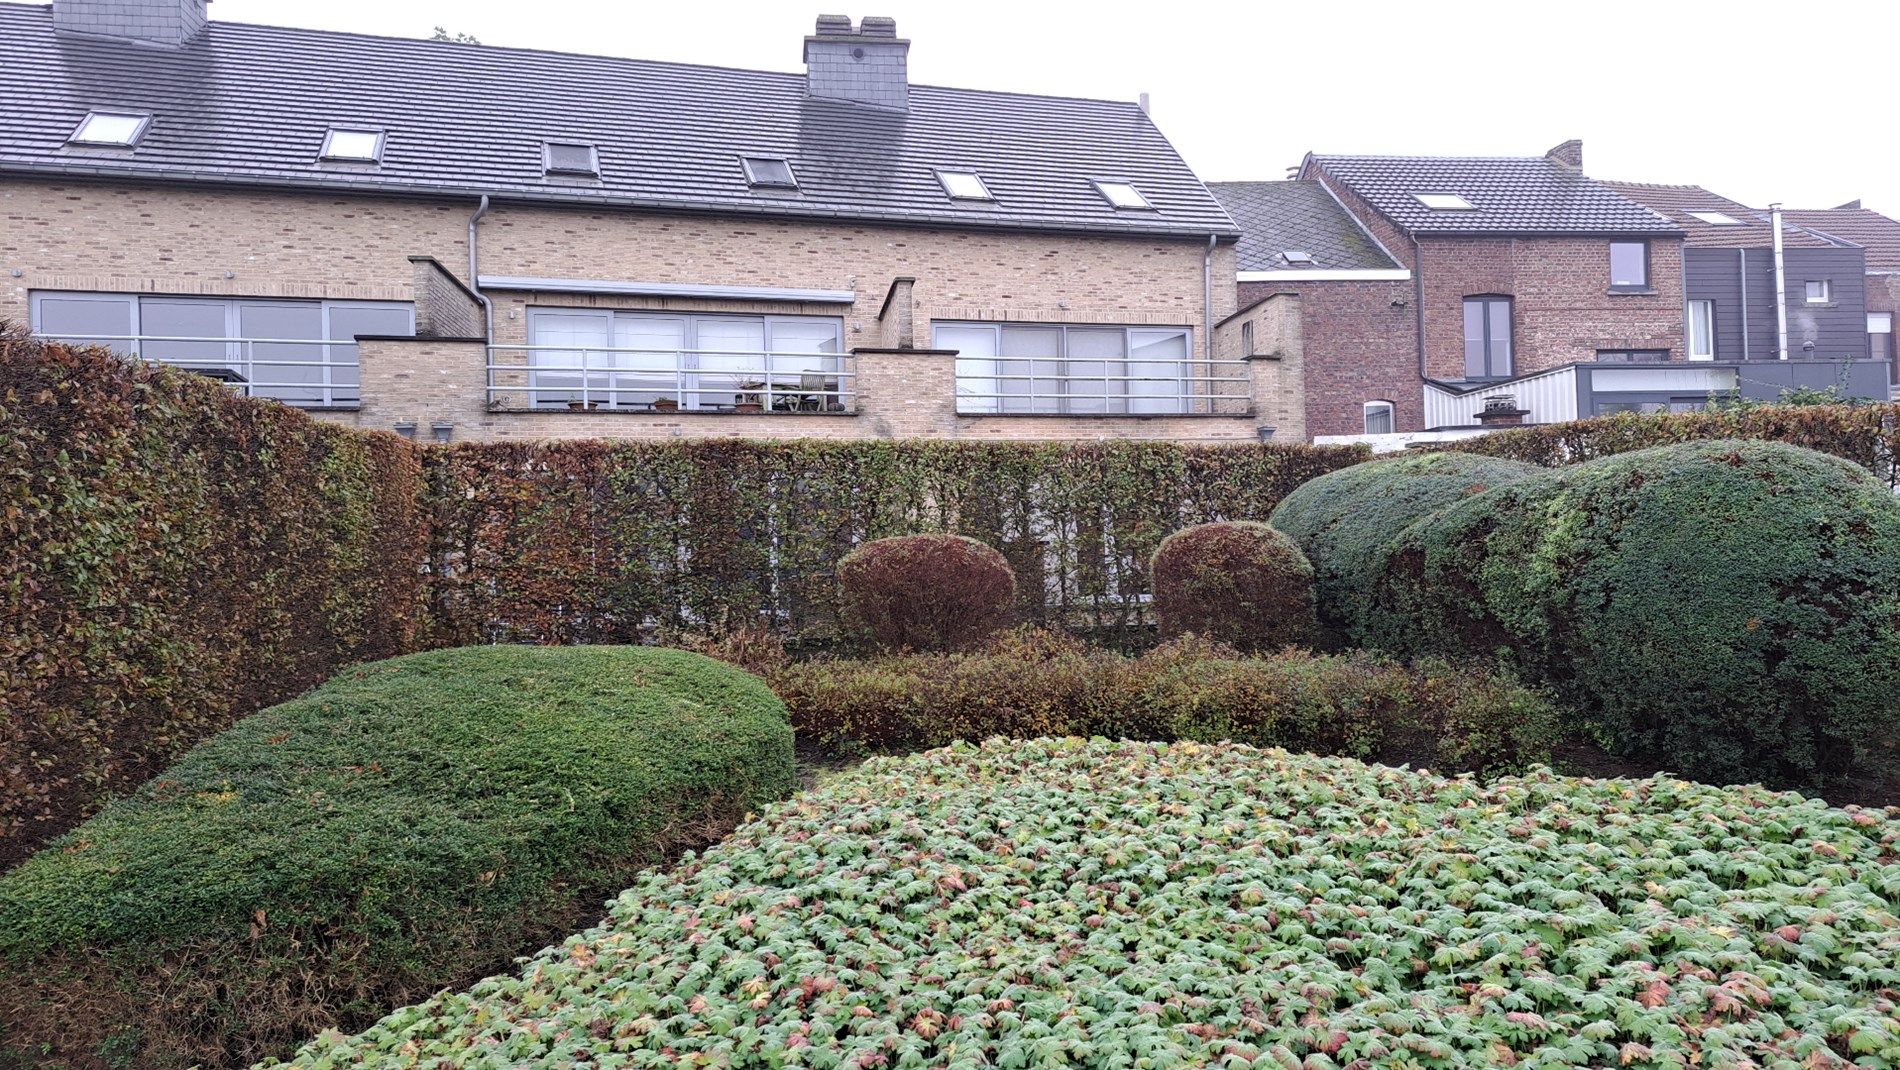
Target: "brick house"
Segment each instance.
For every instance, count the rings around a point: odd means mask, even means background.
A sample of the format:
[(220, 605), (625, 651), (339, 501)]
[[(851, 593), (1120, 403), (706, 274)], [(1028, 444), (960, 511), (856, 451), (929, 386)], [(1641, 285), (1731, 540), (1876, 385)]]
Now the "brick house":
[(441, 438), (760, 436), (1246, 440), (1304, 437), (1297, 297), (1280, 296), (1235, 315), (1235, 225), (1137, 104), (910, 85), (905, 42), (889, 19), (822, 17), (803, 43), (804, 73), (775, 73), (207, 21), (205, 0), (57, 0), (50, 7), (0, 3), (0, 315), (50, 337), (101, 341), (131, 355), (179, 364), (342, 422)]

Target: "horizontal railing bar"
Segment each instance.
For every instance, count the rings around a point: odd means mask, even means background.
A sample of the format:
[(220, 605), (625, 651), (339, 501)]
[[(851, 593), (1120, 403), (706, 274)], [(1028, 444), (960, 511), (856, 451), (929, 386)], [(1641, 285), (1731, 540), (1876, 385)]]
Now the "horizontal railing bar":
[[(571, 374), (610, 375), (626, 376), (680, 373), (705, 377), (729, 377), (753, 374), (768, 374), (767, 369), (709, 369), (672, 366), (549, 365), (488, 364), (486, 370), (495, 371)], [(788, 369), (768, 373), (780, 377), (800, 374), (821, 375), (827, 378), (854, 378), (859, 375), (854, 371), (836, 370), (801, 372)], [(775, 380), (774, 389), (780, 384)]]
[(65, 338), (87, 341), (148, 341), (155, 342), (272, 344), (277, 345), (355, 346), (359, 343), (354, 339), (343, 340), (192, 336), (115, 335), (74, 334), (52, 335), (41, 333), (37, 337), (55, 340)]
[[(741, 393), (764, 393), (760, 391), (738, 391), (697, 388), (678, 389), (674, 388), (589, 386), (585, 392), (591, 395), (647, 394), (676, 398), (687, 395)], [(568, 385), (543, 383), (536, 385), (506, 386), (498, 385), (490, 387), (490, 393), (514, 392), (541, 393), (583, 393), (580, 384)], [(855, 392), (842, 390), (810, 390), (791, 392), (774, 392), (776, 399), (788, 400), (800, 396), (809, 397), (816, 396), (846, 398), (855, 397)]]
[(1094, 375), (1057, 376), (988, 375), (958, 377), (958, 381), (966, 382), (1015, 381), (1029, 382), (1065, 379), (1086, 383), (1123, 382), (1154, 382), (1177, 383), (1192, 382), (1215, 383), (1248, 383), (1248, 379), (1244, 377), (1196, 376), (1116, 376)]
[(847, 359), (849, 354), (823, 351), (702, 349), (673, 347), (605, 347), (570, 345), (536, 345), (497, 344), (487, 347), (492, 350), (538, 352), (542, 351), (565, 352), (643, 353), (648, 354), (676, 353), (681, 354), (791, 357), (818, 357), (830, 359)]

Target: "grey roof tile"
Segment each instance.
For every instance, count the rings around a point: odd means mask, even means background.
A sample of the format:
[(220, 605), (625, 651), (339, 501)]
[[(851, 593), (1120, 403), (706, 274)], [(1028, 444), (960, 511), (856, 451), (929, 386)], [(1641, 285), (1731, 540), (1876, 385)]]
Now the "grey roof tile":
[[(1234, 223), (1136, 104), (912, 85), (907, 113), (807, 97), (803, 75), (217, 22), (185, 49), (169, 51), (56, 35), (45, 5), (0, 4), (0, 172), (68, 174), (499, 197), (569, 203), (976, 227), (1145, 234), (1238, 236)], [(155, 122), (134, 152), (75, 150), (64, 143), (85, 112), (92, 108), (151, 111)], [(333, 124), (384, 129), (389, 135), (380, 167), (318, 163), (324, 132)], [(599, 146), (600, 179), (580, 182), (544, 176), (541, 144), (548, 139), (591, 142)], [(800, 190), (752, 190), (737, 158), (742, 154), (788, 156), (800, 180)], [(935, 166), (976, 170), (997, 196), (994, 205), (949, 201), (933, 175)], [(1156, 210), (1118, 212), (1090, 183), (1097, 178), (1133, 182)]]
[(1783, 211), (1786, 219), (1803, 227), (1823, 232), (1832, 237), (1860, 246), (1866, 250), (1867, 271), (1885, 273), (1900, 272), (1900, 221), (1871, 210), (1857, 207), (1837, 208), (1808, 210), (1796, 209)]
[[(1605, 181), (1604, 185), (1676, 222), (1685, 231), (1685, 244), (1694, 247), (1734, 248), (1761, 248), (1771, 246), (1773, 241), (1772, 218), (1768, 212), (1751, 208), (1697, 186), (1632, 183)], [(1786, 247), (1830, 247), (1850, 244), (1796, 225), (1789, 219), (1784, 221), (1783, 240)], [(1719, 212), (1736, 220), (1737, 224), (1714, 224), (1698, 219), (1690, 212)]]
[[(1312, 155), (1308, 159), (1404, 229), (1420, 233), (1524, 234), (1545, 233), (1659, 234), (1680, 232), (1675, 224), (1595, 180), (1546, 157), (1419, 157)], [(1450, 193), (1462, 196), (1474, 206), (1472, 210), (1437, 210), (1425, 207), (1415, 196), (1421, 193)]]
[[(1242, 230), (1238, 249), (1238, 271), (1323, 269), (1328, 270), (1388, 270), (1399, 267), (1317, 181), (1272, 181), (1209, 183), (1209, 188)], [(1292, 264), (1282, 255), (1289, 251), (1304, 251), (1312, 256), (1313, 264)]]

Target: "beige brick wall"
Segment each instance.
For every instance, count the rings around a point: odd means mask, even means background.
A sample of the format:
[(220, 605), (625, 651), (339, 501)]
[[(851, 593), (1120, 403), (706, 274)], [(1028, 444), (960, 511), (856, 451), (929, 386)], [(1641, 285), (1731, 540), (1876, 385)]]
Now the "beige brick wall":
[[(494, 292), (497, 344), (523, 344), (529, 307), (586, 307), (840, 316), (847, 348), (884, 346), (898, 333), (894, 318), (879, 319), (894, 278), (910, 277), (915, 343), (927, 348), (933, 322), (977, 320), (1184, 326), (1204, 354), (1203, 242), (967, 232), (497, 205), (480, 226), (483, 274), (850, 290), (851, 305)], [(0, 191), (0, 318), (26, 322), (31, 290), (74, 290), (348, 299), (415, 300), (414, 256), (432, 256), (453, 271), (467, 263), (466, 228), (473, 202), (7, 180)], [(948, 357), (890, 354), (862, 359), (862, 415), (765, 415), (505, 413), (488, 411), (479, 346), (374, 342), (363, 347), (364, 408), (335, 418), (378, 428), (402, 421), (454, 423), (458, 438), (707, 434), (1007, 438), (1250, 438), (1252, 418), (954, 417)], [(1234, 247), (1224, 244), (1214, 254), (1213, 320), (1233, 311)], [(1276, 398), (1284, 396), (1282, 361), (1265, 375)], [(1280, 399), (1269, 423), (1294, 426)]]

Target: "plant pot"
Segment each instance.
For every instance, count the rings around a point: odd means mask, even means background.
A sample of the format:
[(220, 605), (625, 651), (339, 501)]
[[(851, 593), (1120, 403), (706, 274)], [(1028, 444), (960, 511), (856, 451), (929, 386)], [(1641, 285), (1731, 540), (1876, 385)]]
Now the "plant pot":
[(668, 413), (677, 412), (679, 408), (679, 403), (677, 399), (671, 398), (660, 398), (655, 401), (653, 405), (654, 411)]
[(742, 413), (755, 414), (763, 412), (763, 405), (759, 402), (743, 402), (735, 405), (735, 412)]
[(598, 401), (582, 401), (570, 400), (567, 404), (569, 411), (594, 411), (598, 409), (600, 404)]

